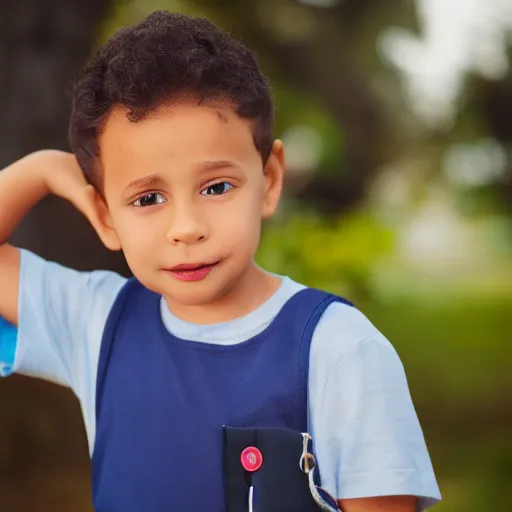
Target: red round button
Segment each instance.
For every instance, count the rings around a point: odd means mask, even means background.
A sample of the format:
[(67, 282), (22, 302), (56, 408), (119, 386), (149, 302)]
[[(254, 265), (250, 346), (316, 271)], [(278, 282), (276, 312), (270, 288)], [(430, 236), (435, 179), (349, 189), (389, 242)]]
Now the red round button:
[(241, 454), (241, 462), (244, 469), (250, 472), (256, 471), (262, 466), (263, 462), (263, 458), (262, 454), (258, 448), (250, 446), (244, 449)]

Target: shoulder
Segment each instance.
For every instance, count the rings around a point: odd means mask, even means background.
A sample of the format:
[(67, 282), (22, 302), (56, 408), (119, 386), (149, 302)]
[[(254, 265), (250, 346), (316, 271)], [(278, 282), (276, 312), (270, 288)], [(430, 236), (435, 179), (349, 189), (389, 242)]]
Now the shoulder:
[[(354, 352), (355, 357), (360, 351), (363, 358), (365, 352), (359, 348), (374, 347), (378, 350), (385, 350), (397, 355), (391, 344), (362, 312), (345, 299), (339, 296), (339, 300), (330, 303), (326, 308), (313, 331), (310, 353), (310, 366), (322, 368), (322, 374), (326, 375), (349, 353)], [(288, 277), (280, 276), (283, 280), (280, 297), (280, 306), (301, 291), (308, 289), (305, 285), (299, 283)], [(315, 290), (326, 294), (323, 290)]]
[[(27, 352), (42, 360), (49, 359), (43, 355), (52, 352), (62, 355), (63, 351), (74, 351), (79, 347), (88, 351), (97, 346), (97, 341), (101, 336), (107, 317), (119, 292), (126, 281), (124, 277), (109, 271), (96, 271), (88, 272), (78, 271), (44, 259), (28, 251), (21, 250), (21, 261), (19, 311), (18, 359), (21, 364), (22, 355)], [(29, 367), (37, 366), (37, 361), (25, 362)]]
[(114, 272), (102, 270), (88, 271), (79, 271), (62, 265), (58, 263), (46, 260), (31, 252), (23, 249), (19, 251), (21, 256), (21, 274), (20, 285), (25, 292), (36, 291), (38, 285), (42, 285), (41, 291), (47, 294), (58, 293), (68, 297), (76, 295), (84, 300), (90, 299), (99, 300), (103, 298), (108, 303), (113, 301), (126, 281), (124, 277)]
[(97, 368), (103, 332), (113, 304), (126, 281), (124, 277), (109, 271), (81, 272), (44, 259), (26, 250), (21, 250), (21, 257), (19, 321), (13, 370), (28, 375), (38, 377), (71, 387), (81, 402), (90, 446), (93, 446), (95, 418), (95, 397)]
[[(311, 347), (312, 356), (320, 352), (331, 360), (337, 360), (364, 340), (378, 334), (378, 330), (364, 314), (346, 299), (338, 296), (338, 300), (330, 303), (322, 314), (313, 332)], [(328, 297), (327, 292), (303, 285), (286, 276), (278, 276), (282, 278), (279, 307), (303, 290), (312, 290)]]
[(334, 302), (329, 305), (320, 319), (314, 331), (311, 342), (310, 355), (310, 378), (321, 388), (331, 379), (343, 374), (347, 375), (356, 371), (364, 372), (376, 370), (378, 366), (380, 371), (392, 371), (402, 366), (401, 362), (392, 344), (362, 312), (356, 308), (342, 302)]
[(362, 342), (367, 339), (373, 338), (379, 331), (365, 315), (355, 307), (349, 304), (340, 301), (330, 303), (319, 320), (313, 333), (312, 346), (312, 350), (318, 350), (327, 351), (330, 358), (338, 360)]

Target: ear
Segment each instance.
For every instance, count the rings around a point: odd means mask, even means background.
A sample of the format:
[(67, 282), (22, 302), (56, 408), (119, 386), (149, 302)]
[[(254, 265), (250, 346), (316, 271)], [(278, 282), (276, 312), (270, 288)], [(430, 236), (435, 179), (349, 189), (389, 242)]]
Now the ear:
[(277, 208), (281, 194), (283, 184), (284, 172), (284, 147), (282, 141), (276, 139), (273, 144), (272, 150), (264, 169), (265, 188), (264, 193), (262, 207), (262, 218), (266, 219), (272, 216), (275, 212)]
[(114, 226), (113, 220), (106, 202), (104, 198), (92, 187), (94, 191), (94, 202), (97, 215), (96, 221), (93, 225), (100, 239), (107, 248), (112, 251), (117, 251), (121, 250), (121, 243)]

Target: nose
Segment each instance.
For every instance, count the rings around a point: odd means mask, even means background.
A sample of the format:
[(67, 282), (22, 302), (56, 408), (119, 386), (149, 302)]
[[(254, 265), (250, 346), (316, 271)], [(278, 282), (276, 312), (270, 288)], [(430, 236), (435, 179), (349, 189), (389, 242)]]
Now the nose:
[(204, 219), (193, 207), (183, 205), (179, 206), (175, 204), (173, 209), (172, 218), (167, 234), (167, 240), (173, 245), (183, 244), (187, 245), (191, 245), (206, 239), (208, 235), (208, 226)]

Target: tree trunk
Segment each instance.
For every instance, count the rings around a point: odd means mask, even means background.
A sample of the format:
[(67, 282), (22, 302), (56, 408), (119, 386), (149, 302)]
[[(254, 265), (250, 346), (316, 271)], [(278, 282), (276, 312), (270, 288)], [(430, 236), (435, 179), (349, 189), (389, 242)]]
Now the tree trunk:
[[(110, 0), (2, 0), (0, 11), (0, 147), (0, 168), (32, 151), (44, 148), (68, 149), (67, 130), (69, 99), (73, 81), (90, 53), (98, 34), (98, 30), (108, 11)], [(56, 198), (47, 198), (30, 213), (12, 238), (14, 244), (34, 251), (44, 257), (78, 269), (109, 268), (127, 274), (128, 270), (121, 254), (110, 254), (101, 244), (85, 219), (69, 205)]]
[[(108, 0), (1, 0), (0, 9), (0, 169), (29, 152), (44, 148), (68, 149), (67, 132), (70, 93), (73, 81), (93, 48), (102, 22), (107, 15), (112, 2)], [(88, 478), (88, 460), (83, 424), (76, 398), (68, 391), (48, 383), (16, 376), (0, 382), (0, 407), (2, 411), (0, 425), (0, 509), (33, 512), (75, 510), (90, 510)], [(27, 217), (12, 237), (12, 244), (32, 250), (44, 257), (78, 269), (106, 268), (129, 274), (122, 255), (108, 252), (100, 243), (85, 219), (68, 204), (54, 197), (42, 201)]]

